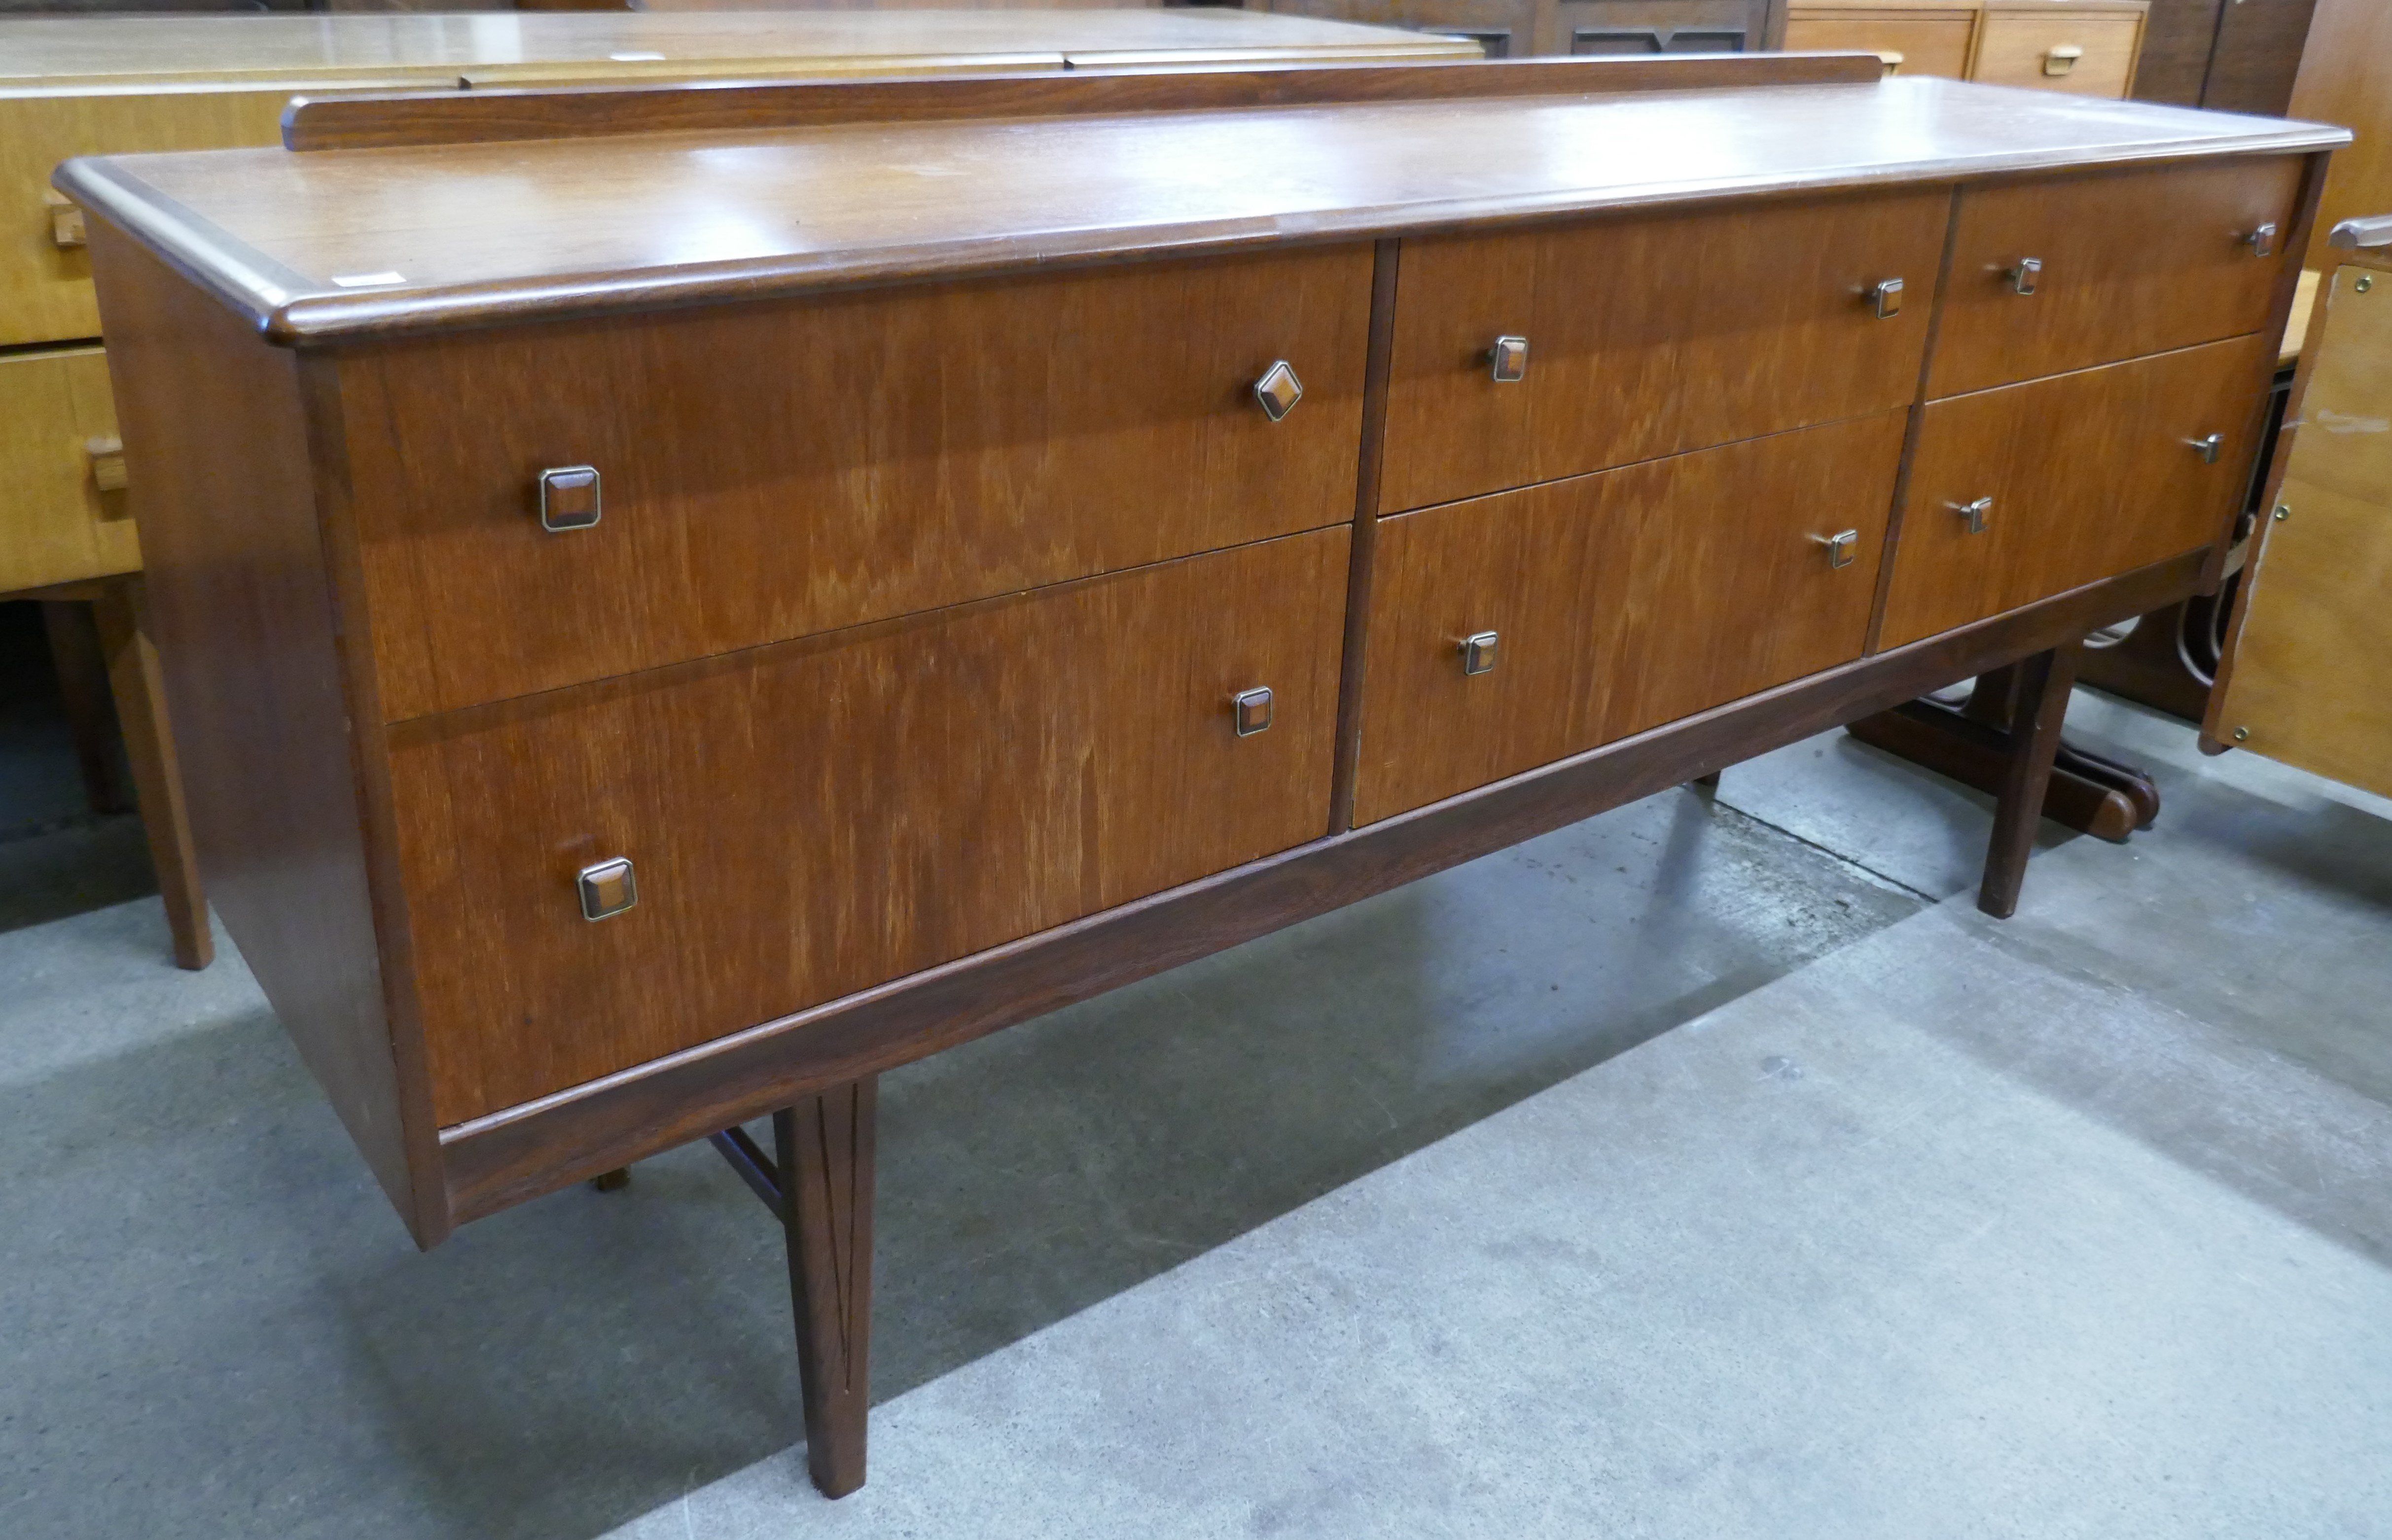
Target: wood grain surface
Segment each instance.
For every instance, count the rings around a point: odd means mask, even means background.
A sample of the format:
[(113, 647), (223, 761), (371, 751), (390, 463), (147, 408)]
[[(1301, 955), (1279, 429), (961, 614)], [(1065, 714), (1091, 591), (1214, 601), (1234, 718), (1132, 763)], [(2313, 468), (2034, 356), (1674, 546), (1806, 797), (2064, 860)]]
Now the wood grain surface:
[(2232, 0), (2223, 7), (2202, 104), (2210, 110), (2259, 114), (2283, 114), (2291, 111), (2291, 102), (2314, 14), (2320, 0)]
[[(2114, 99), (2131, 96), (2144, 24), (2143, 6), (2086, 3), (2055, 5), (2049, 0), (1988, 0), (1979, 33), (1970, 77), (1982, 83)], [(2046, 67), (2053, 50), (2065, 46), (2081, 49), (2081, 57), (2060, 75), (2048, 74)]]
[[(1314, 839), (1327, 829), (1349, 530), (1339, 528), (968, 607), (409, 724), (399, 737), (393, 770), (436, 1099), (443, 1125), (476, 1117)], [(595, 924), (580, 917), (573, 877), (583, 865), (621, 855), (636, 864), (638, 906)], [(1232, 733), (1228, 697), (1254, 685), (1274, 690), (1275, 723), (1253, 737)]]
[(2291, 111), (2358, 129), (2357, 142), (2336, 152), (2305, 260), (2308, 266), (2326, 268), (2338, 261), (2325, 241), (2334, 226), (2346, 219), (2392, 214), (2392, 7), (2376, 0), (2319, 0), (2293, 93)]
[[(243, 150), (68, 163), (57, 181), (88, 209), (137, 232), (279, 341), (292, 345), (730, 299), (756, 300), (829, 287), (1432, 230), (1702, 202), (1750, 191), (1776, 196), (1983, 177), (2028, 169), (2341, 144), (2342, 130), (2124, 103), (2045, 99), (1927, 77), (1856, 85), (1572, 94), (1557, 79), (1554, 96), (1028, 117), (994, 133), (981, 124), (920, 122), (307, 154)], [(1442, 79), (1513, 65), (1419, 66)]]
[[(1396, 512), (1895, 407), (1915, 397), (1950, 210), (1948, 190), (1932, 188), (1869, 197), (1603, 222), (1508, 234), (1408, 241), (1403, 250), (1381, 511)], [(1500, 335), (1526, 336), (1530, 359), (1522, 382), (1493, 381), (1488, 353)], [(1904, 305), (1896, 319), (1878, 320), (1866, 291), (1892, 277), (1905, 281)]]
[[(2238, 335), (2268, 326), (2298, 209), (2304, 166), (2301, 157), (2282, 156), (1975, 189), (1963, 193), (1929, 395), (1944, 397)], [(2036, 294), (2019, 295), (2008, 272), (2028, 256), (2044, 263)], [(2264, 222), (2277, 226), (2274, 256), (2259, 258), (2242, 239)]]
[(1981, 13), (1976, 4), (1862, 7), (1846, 5), (1799, 5), (1789, 9), (1785, 42), (1788, 48), (1825, 49), (1863, 49), (1873, 53), (1896, 52), (1903, 56), (1895, 73), (1967, 79)]
[[(1363, 825), (1858, 658), (1866, 638), (1907, 412), (1897, 411), (1381, 520), (1370, 627), (1356, 821)], [(1492, 672), (1465, 675), (1457, 646), (1462, 636), (1496, 631), (1500, 658)], [(1857, 529), (1854, 561), (1838, 569), (1814, 537)]]
[[(1373, 255), (1366, 244), (1242, 260), (900, 291), (457, 339), (367, 352), (342, 364), (350, 463), (386, 711), (401, 719), (1332, 524), (1352, 517)], [(535, 516), (539, 470), (583, 463), (600, 470), (604, 516), (594, 529), (552, 534)], [(1304, 399), (1273, 424), (1252, 398), (1253, 384), (1282, 358), (1302, 378)]]
[(876, 1071), (913, 1061), (1584, 818), (2164, 606), (2194, 591), (2203, 559), (2189, 555), (1904, 648), (1894, 649), (1479, 790), (788, 1018), (442, 1133), (452, 1202), (461, 1219), (483, 1215)]
[[(1880, 642), (1889, 646), (1910, 641), (2218, 541), (2247, 489), (2265, 398), (2256, 385), (2271, 367), (2275, 338), (2256, 335), (1933, 403), (1926, 411), (1907, 491)], [(1955, 507), (1984, 496), (1995, 500), (1984, 533), (1971, 535)], [(2216, 463), (2205, 463), (2189, 442), (2215, 432), (2226, 440)]]
[(403, 918), (376, 889), (359, 782), (376, 773), (383, 750), (378, 717), (350, 710), (359, 659), (344, 651), (371, 646), (359, 615), (344, 608), (319, 532), (316, 464), (298, 359), (266, 346), (145, 253), (104, 227), (93, 230), (94, 265), (107, 291), (131, 482), (141, 489), (150, 599), (198, 856), (215, 908), (324, 1092), (421, 1245), (441, 1240), (450, 1224), (410, 1018)]
[(129, 488), (104, 491), (95, 479), (91, 440), (120, 437), (106, 358), (98, 346), (0, 354), (0, 594), (130, 571), (141, 566), (140, 547), (129, 509)]

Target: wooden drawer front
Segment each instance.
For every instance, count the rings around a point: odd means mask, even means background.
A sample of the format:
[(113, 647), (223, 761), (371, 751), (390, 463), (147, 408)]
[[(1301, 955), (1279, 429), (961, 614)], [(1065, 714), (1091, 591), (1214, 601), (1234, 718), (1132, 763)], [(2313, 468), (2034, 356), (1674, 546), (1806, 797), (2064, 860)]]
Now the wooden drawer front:
[(1825, 9), (1789, 14), (1784, 46), (1788, 50), (1861, 51), (1901, 57), (1892, 73), (1966, 79), (1978, 17), (1974, 9), (1897, 11)]
[[(1372, 822), (1859, 657), (1865, 645), (1906, 416), (1898, 411), (1406, 515), (1380, 525), (1367, 659), (1357, 822)], [(1465, 673), (1459, 640), (1491, 630), (1498, 638), (1493, 670)], [(1852, 561), (1839, 569), (1814, 537), (1855, 529)]]
[[(1328, 820), (1349, 529), (1339, 528), (460, 714), (397, 728), (392, 774), (436, 1108), (444, 1125), (522, 1102), (1320, 837)], [(618, 855), (635, 864), (637, 907), (594, 924), (580, 916), (575, 873)], [(1254, 737), (1234, 734), (1229, 697), (1258, 685), (1274, 691), (1274, 721)]]
[[(2268, 326), (2303, 172), (2299, 159), (2278, 157), (1969, 190), (1962, 195), (1943, 320), (1930, 376), (1930, 396), (1950, 396), (2243, 334)], [(2246, 239), (2263, 224), (2275, 224), (2274, 255), (2260, 258)], [(2033, 294), (2020, 294), (2014, 272), (2029, 257), (2042, 263)]]
[[(1615, 221), (1496, 236), (1406, 241), (1402, 253), (1380, 510), (1393, 513), (1882, 410), (1914, 398), (1951, 202), (1947, 191), (1930, 190), (1719, 213)], [(1517, 384), (1494, 381), (1488, 354), (1499, 337), (1528, 340), (1527, 374)], [(1900, 315), (1879, 320), (1864, 290), (1896, 276), (1906, 283)]]
[[(1927, 410), (1907, 492), (1880, 646), (1896, 646), (2205, 545), (2221, 537), (2245, 489), (2275, 339), (2254, 336), (1930, 404)], [(1993, 499), (1982, 533), (1972, 533), (1958, 508), (1988, 496)], [(2192, 442), (2216, 432), (2224, 438), (2215, 463), (2206, 463)]]
[[(1030, 281), (874, 292), (795, 305), (510, 333), (362, 354), (341, 371), (351, 469), (385, 715), (397, 720), (1345, 521), (1353, 512), (1372, 261), (1367, 245), (1246, 260), (1119, 268)], [(552, 534), (535, 515), (535, 483), (542, 467), (584, 464), (599, 469), (604, 516), (595, 527)], [(1282, 422), (1268, 419), (1252, 389), (1277, 359), (1292, 362), (1305, 395)]]
[[(2014, 9), (1988, 7), (1982, 21), (1974, 77), (1979, 82), (2122, 99), (2128, 95), (2140, 46), (2143, 17), (2137, 12), (2082, 10), (2046, 4)], [(2074, 49), (2078, 57), (2070, 64), (2065, 52)]]
[(0, 357), (0, 594), (137, 569), (142, 562), (122, 483), (122, 454), (113, 450), (117, 427), (105, 356), (98, 346)]
[(0, 98), (0, 202), (7, 211), (0, 234), (0, 346), (93, 338), (100, 330), (86, 251), (75, 238), (76, 216), (71, 207), (62, 212), (47, 199), (49, 176), (61, 161), (78, 155), (278, 144), (280, 114), (293, 93), (287, 89), (253, 91), (168, 91), (147, 95), (18, 95)]

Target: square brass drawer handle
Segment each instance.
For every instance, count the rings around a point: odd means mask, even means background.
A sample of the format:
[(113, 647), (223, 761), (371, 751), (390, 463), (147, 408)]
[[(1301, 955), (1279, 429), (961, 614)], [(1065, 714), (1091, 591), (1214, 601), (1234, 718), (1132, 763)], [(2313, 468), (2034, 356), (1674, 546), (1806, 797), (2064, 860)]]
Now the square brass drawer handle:
[(624, 912), (635, 905), (638, 897), (633, 864), (627, 858), (615, 858), (583, 868), (578, 874), (578, 888), (583, 919), (594, 921)]
[(600, 474), (593, 466), (580, 465), (544, 469), (539, 478), (540, 516), (542, 528), (553, 533), (592, 528), (600, 522), (602, 512)]
[(1472, 634), (1461, 640), (1458, 645), (1465, 675), (1478, 675), (1491, 672), (1498, 660), (1499, 636), (1493, 630)]

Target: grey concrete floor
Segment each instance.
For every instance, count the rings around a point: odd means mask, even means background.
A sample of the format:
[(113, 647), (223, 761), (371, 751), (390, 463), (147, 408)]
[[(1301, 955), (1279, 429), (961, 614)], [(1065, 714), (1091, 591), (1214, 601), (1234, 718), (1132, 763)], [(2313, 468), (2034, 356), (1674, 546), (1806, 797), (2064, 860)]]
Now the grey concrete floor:
[[(2020, 919), (1996, 926), (1967, 907), (1989, 814), (1978, 800), (1834, 735), (1729, 771), (1717, 798), (1672, 792), (890, 1077), (884, 1091), (873, 1485), (836, 1506), (804, 1490), (778, 1244), (754, 1200), (701, 1148), (644, 1161), (628, 1192), (554, 1194), (415, 1255), (231, 951), (205, 975), (174, 972), (153, 899), (0, 930), (0, 1535), (239, 1534), (389, 1536), (1585, 1533), (1714, 1534), (2392, 1534), (2392, 828), (2385, 808), (2241, 756), (2200, 762), (2181, 730), (2080, 695), (2081, 729), (2159, 764), (2169, 811), (2126, 850), (2077, 840), (2038, 856)], [(0, 844), (0, 888), (73, 863), (41, 849), (57, 835)]]

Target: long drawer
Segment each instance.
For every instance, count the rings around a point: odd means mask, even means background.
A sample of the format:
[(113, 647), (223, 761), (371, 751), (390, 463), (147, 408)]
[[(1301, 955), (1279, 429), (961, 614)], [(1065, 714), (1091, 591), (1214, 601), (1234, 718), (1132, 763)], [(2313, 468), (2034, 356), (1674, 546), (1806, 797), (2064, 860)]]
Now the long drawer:
[(2294, 212), (2304, 166), (2300, 158), (2280, 156), (1973, 189), (1962, 193), (1929, 395), (1947, 397), (2241, 335), (2268, 326)]
[[(1382, 520), (1371, 608), (1356, 822), (1374, 821), (1859, 657), (1865, 645), (1907, 416), (1892, 411)], [(1833, 553), (1822, 539), (1850, 534)]]
[(106, 359), (101, 348), (90, 346), (0, 356), (0, 594), (137, 569), (142, 562), (135, 527), (127, 513), (123, 462)]
[[(385, 716), (409, 718), (1342, 522), (1353, 514), (1372, 259), (1367, 244), (1244, 259), (871, 292), (800, 304), (524, 331), (370, 351), (342, 363), (342, 411)], [(595, 469), (599, 521), (559, 532), (544, 528), (538, 497), (543, 470)], [(1302, 385), (1301, 400), (1274, 422), (1254, 388), (1282, 359)]]
[(1880, 646), (1902, 645), (2208, 544), (2223, 536), (2248, 482), (2264, 380), (2277, 339), (2261, 334), (1933, 403), (1927, 407), (1906, 492)]
[[(444, 1125), (508, 1106), (1320, 837), (1327, 829), (1349, 531), (1338, 528), (445, 717), (395, 728), (393, 790), (436, 1113)], [(577, 887), (581, 869), (618, 857), (633, 864), (634, 907), (594, 922), (584, 918)], [(1268, 689), (1268, 725), (1241, 736), (1233, 696)]]
[[(1951, 206), (1948, 190), (1930, 189), (1722, 212), (1624, 219), (1518, 233), (1405, 241), (1401, 258), (1380, 512), (1394, 513), (1883, 410), (1910, 401), (1916, 391)], [(1517, 381), (1499, 381), (1491, 353), (1505, 336), (1526, 340), (1526, 368)], [(1874, 297), (1877, 284), (1901, 279), (1899, 309)]]

